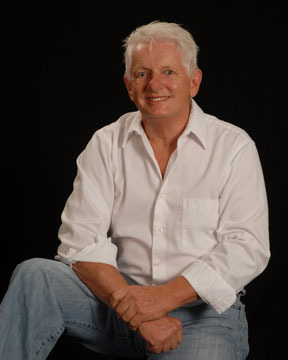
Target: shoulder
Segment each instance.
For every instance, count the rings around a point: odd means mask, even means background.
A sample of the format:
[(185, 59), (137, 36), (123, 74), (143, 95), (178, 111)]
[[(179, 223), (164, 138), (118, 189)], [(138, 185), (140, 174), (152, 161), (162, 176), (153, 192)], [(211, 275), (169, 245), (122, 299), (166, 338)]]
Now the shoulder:
[(123, 115), (114, 122), (104, 126), (100, 129), (96, 130), (88, 142), (86, 146), (79, 156), (79, 159), (83, 160), (84, 159), (93, 159), (93, 162), (98, 155), (107, 162), (111, 158), (111, 154), (115, 153), (121, 147), (124, 140), (127, 132), (131, 125), (130, 125), (137, 116), (137, 112), (131, 112)]
[(138, 113), (138, 111), (134, 111), (136, 112), (130, 112), (126, 113), (121, 116), (115, 121), (102, 127), (95, 132), (94, 135), (103, 134), (109, 135), (112, 134), (116, 134), (122, 131), (125, 131), (130, 124)]
[(207, 114), (203, 117), (205, 118), (206, 129), (207, 133), (207, 140), (213, 144), (218, 143), (223, 143), (227, 149), (237, 149), (251, 145), (254, 145), (254, 142), (248, 133), (243, 129), (231, 123), (217, 118), (217, 117)]
[(135, 111), (126, 113), (121, 116), (115, 121), (111, 123), (104, 126), (96, 131), (93, 135), (91, 140), (94, 141), (101, 142), (116, 143), (115, 142), (120, 144), (124, 139), (132, 124), (135, 119), (139, 117), (139, 111)]

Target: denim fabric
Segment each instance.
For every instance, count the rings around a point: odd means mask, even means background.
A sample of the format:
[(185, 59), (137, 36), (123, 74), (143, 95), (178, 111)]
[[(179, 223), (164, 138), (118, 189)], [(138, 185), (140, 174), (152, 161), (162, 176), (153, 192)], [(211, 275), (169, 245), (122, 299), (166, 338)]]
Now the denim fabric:
[(12, 276), (8, 290), (0, 306), (0, 360), (35, 360), (46, 359), (48, 355), (63, 332), (73, 337), (83, 345), (91, 350), (100, 353), (133, 358), (139, 358), (177, 360), (185, 359), (202, 360), (236, 360), (245, 359), (248, 352), (247, 325), (244, 307), (239, 298), (232, 307), (219, 316), (213, 309), (206, 304), (202, 304), (191, 308), (180, 308), (169, 314), (179, 318), (183, 324), (183, 341), (177, 350), (164, 354), (157, 354), (149, 353), (142, 338), (116, 317), (114, 312), (95, 297), (81, 281), (70, 267), (57, 261), (42, 259), (28, 260), (17, 266)]

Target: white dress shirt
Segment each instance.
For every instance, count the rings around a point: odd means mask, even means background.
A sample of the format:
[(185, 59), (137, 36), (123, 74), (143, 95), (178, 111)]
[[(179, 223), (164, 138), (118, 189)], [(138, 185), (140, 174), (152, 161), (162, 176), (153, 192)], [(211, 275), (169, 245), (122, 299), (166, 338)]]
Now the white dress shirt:
[(178, 140), (177, 148), (170, 157), (163, 179), (151, 146), (142, 126), (140, 112), (134, 112), (123, 115), (115, 122), (97, 131), (77, 160), (78, 171), (73, 191), (64, 208), (59, 235), (61, 241), (56, 258), (68, 264), (78, 261), (105, 263), (114, 266), (141, 285), (162, 284), (181, 275), (186, 278), (201, 298), (219, 313), (229, 308), (236, 299), (236, 294), (265, 268), (269, 260), (268, 211), (264, 180), (255, 144), (245, 132), (237, 127), (204, 113), (192, 99), (192, 109), (186, 128)]

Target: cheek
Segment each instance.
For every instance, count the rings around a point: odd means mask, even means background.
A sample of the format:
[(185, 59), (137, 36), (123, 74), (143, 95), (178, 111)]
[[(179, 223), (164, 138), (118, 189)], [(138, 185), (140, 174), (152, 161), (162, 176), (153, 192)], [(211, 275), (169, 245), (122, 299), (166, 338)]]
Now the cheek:
[(173, 87), (173, 93), (177, 95), (179, 100), (180, 99), (185, 100), (186, 98), (190, 98), (190, 87), (185, 85), (182, 83), (183, 84), (179, 84), (179, 86), (177, 86)]
[(134, 83), (133, 86), (131, 86), (129, 93), (129, 95), (131, 99), (131, 100), (135, 102), (135, 100), (137, 100), (139, 89), (138, 91), (137, 85), (136, 87)]
[(130, 94), (131, 100), (133, 97), (133, 101), (136, 101), (140, 99), (144, 92), (143, 87), (141, 84), (135, 84), (132, 88)]
[(176, 93), (180, 94), (187, 91), (187, 84), (183, 81), (179, 80), (181, 81), (174, 81), (169, 83), (168, 85), (169, 89)]
[(185, 82), (185, 84), (182, 84), (182, 91), (183, 97), (187, 97), (188, 95), (189, 99), (192, 94), (193, 90), (193, 88), (192, 90), (191, 83), (189, 82)]

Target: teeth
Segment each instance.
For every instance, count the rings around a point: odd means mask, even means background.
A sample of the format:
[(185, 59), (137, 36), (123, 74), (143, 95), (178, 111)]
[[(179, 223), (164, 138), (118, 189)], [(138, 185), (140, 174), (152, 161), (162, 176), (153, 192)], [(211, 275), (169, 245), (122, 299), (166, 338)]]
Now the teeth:
[(158, 98), (154, 97), (153, 98), (151, 97), (147, 98), (151, 101), (155, 102), (163, 100), (168, 99), (168, 97), (156, 97)]

